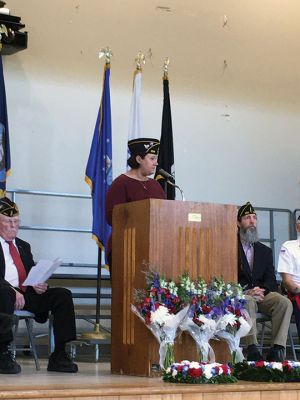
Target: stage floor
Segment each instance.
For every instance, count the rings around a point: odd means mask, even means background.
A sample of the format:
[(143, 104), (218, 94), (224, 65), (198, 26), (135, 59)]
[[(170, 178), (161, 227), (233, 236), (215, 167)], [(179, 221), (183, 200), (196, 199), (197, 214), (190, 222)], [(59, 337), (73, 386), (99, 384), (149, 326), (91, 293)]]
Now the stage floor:
[(241, 400), (300, 400), (300, 383), (272, 383), (240, 382), (228, 385), (188, 385), (164, 383), (160, 378), (151, 378), (111, 375), (109, 363), (79, 363), (79, 372), (75, 374), (50, 373), (46, 371), (47, 361), (41, 359), (41, 371), (36, 371), (32, 360), (24, 359), (19, 359), (22, 369), (22, 373), (18, 375), (0, 375), (0, 399), (72, 399), (89, 400), (93, 399), (104, 400), (129, 400), (133, 399), (144, 400)]

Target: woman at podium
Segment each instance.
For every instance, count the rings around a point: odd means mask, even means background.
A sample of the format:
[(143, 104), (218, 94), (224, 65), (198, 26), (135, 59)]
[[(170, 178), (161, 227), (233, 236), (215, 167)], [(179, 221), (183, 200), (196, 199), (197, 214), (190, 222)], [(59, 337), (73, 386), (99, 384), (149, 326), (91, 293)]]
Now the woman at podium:
[[(156, 139), (146, 138), (137, 138), (129, 141), (128, 145), (130, 156), (127, 163), (130, 168), (131, 169), (122, 174), (114, 180), (107, 193), (106, 200), (106, 218), (109, 225), (112, 225), (112, 215), (114, 205), (152, 198), (159, 199), (165, 199), (165, 194), (161, 186), (156, 180), (149, 178), (149, 176), (154, 174), (158, 164), (157, 161), (160, 142)], [(112, 242), (110, 237), (107, 248), (107, 258), (111, 270), (112, 250)]]

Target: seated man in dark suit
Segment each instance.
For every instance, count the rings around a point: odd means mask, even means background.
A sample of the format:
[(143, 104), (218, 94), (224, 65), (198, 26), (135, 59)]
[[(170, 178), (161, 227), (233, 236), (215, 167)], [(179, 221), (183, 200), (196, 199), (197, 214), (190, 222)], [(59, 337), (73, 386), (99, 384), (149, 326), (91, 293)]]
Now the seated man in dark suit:
[[(38, 322), (46, 322), (49, 311), (53, 314), (53, 319), (55, 346), (55, 350), (50, 356), (48, 364), (48, 371), (66, 372), (77, 372), (78, 368), (69, 358), (65, 352), (65, 346), (67, 342), (76, 339), (76, 333), (74, 307), (71, 292), (64, 288), (48, 288), (47, 284), (43, 282), (35, 286), (23, 286), (22, 284), (34, 263), (29, 243), (17, 238), (19, 226), (19, 211), (16, 204), (7, 198), (0, 198), (0, 312), (10, 316), (14, 313), (14, 310), (26, 310), (32, 312), (36, 315)], [(21, 372), (21, 367), (14, 359), (8, 349), (8, 347), (13, 338), (12, 329), (0, 331), (0, 373), (5, 374), (15, 374)]]
[(257, 230), (256, 228), (257, 220), (256, 212), (249, 202), (239, 209), (237, 217), (238, 233), (238, 281), (245, 290), (247, 302), (247, 309), (250, 315), (253, 325), (249, 334), (245, 339), (248, 346), (248, 352), (247, 359), (253, 361), (262, 360), (263, 358), (259, 351), (257, 346), (256, 325), (256, 311), (261, 312), (271, 317), (272, 323), (272, 346), (267, 355), (267, 361), (282, 362), (284, 359), (285, 349), (289, 325), (292, 312), (292, 305), (290, 300), (278, 293), (273, 262), (272, 250), (268, 247), (258, 241)]
[(5, 333), (7, 333), (10, 329), (11, 331), (12, 325), (12, 316), (4, 313), (0, 313), (0, 334)]

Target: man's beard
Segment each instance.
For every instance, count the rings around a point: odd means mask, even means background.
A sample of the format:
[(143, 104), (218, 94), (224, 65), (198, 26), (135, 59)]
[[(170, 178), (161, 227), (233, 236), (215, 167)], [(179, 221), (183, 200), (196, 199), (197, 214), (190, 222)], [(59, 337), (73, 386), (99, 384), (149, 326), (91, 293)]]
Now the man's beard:
[(241, 241), (247, 244), (253, 244), (257, 242), (258, 242), (259, 238), (258, 237), (257, 228), (253, 226), (247, 228), (246, 229), (240, 228), (240, 237)]

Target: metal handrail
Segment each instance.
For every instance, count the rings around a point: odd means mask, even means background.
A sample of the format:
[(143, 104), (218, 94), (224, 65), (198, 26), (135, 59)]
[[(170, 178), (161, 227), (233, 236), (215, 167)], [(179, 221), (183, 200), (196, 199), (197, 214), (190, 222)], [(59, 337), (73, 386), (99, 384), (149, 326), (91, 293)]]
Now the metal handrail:
[[(296, 209), (293, 213), (290, 209), (272, 208), (260, 207), (256, 207), (257, 211), (269, 212), (269, 237), (260, 239), (263, 243), (264, 242), (270, 243), (273, 253), (273, 257), (275, 257), (275, 244), (276, 240), (275, 236), (274, 213), (287, 213), (289, 220), (289, 239), (296, 238), (295, 229), (296, 214), (299, 213), (300, 209)], [(7, 192), (10, 193), (13, 201), (16, 201), (17, 194), (18, 195), (51, 196), (54, 197), (75, 198), (82, 199), (91, 199), (91, 195), (78, 194), (70, 193), (66, 193), (46, 191), (29, 190), (19, 189), (8, 189)], [(69, 232), (86, 233), (91, 233), (93, 230), (86, 228), (72, 228), (44, 226), (32, 225), (21, 225), (20, 229), (28, 230), (45, 231)]]
[[(274, 234), (275, 231), (274, 226), (274, 213), (276, 212), (287, 213), (289, 217), (289, 238), (292, 238), (293, 234), (292, 226), (293, 220), (293, 215), (292, 211), (288, 209), (273, 208), (259, 207), (254, 208), (258, 211), (262, 211), (269, 212), (270, 235), (270, 239), (261, 239), (261, 241), (265, 241), (270, 242), (271, 246), (273, 245), (275, 241)], [(274, 248), (271, 249), (274, 250)]]
[(77, 198), (91, 198), (91, 195), (76, 194), (68, 193), (55, 192), (47, 191), (26, 190), (23, 189), (9, 189), (5, 191), (8, 193), (12, 193), (12, 201), (14, 201), (15, 203), (16, 194), (27, 194), (31, 195), (48, 196), (62, 197)]
[[(59, 197), (70, 198), (87, 199), (91, 199), (91, 195), (78, 194), (70, 193), (66, 193), (46, 191), (27, 190), (21, 189), (8, 189), (6, 192), (11, 194), (12, 201), (17, 202), (16, 199), (17, 195), (23, 195), (46, 196)], [(92, 233), (92, 230), (87, 228), (70, 228), (52, 227), (48, 226), (30, 225), (24, 225), (20, 224), (20, 229), (25, 230), (46, 231), (65, 232), (88, 233)]]
[(20, 225), (20, 229), (27, 230), (49, 231), (69, 232), (84, 233), (91, 233), (92, 231), (91, 229), (71, 228), (66, 228), (52, 227), (33, 225)]

